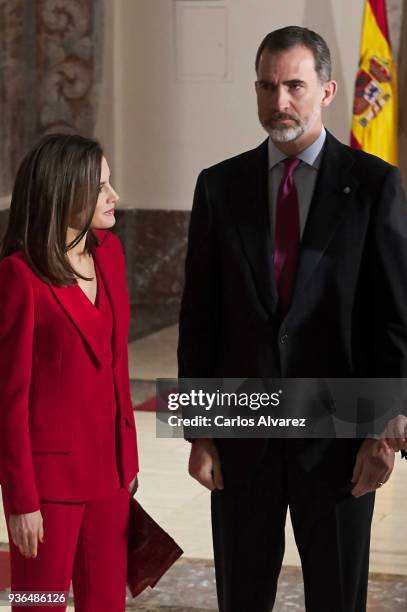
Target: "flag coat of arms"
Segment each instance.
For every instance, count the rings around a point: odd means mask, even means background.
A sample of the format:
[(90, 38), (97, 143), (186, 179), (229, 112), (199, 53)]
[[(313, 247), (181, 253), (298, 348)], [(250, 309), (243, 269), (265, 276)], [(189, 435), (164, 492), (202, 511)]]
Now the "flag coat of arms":
[(387, 18), (385, 0), (365, 0), (365, 5), (362, 31), (359, 68), (356, 76), (351, 139), (351, 145), (382, 158), (393, 165), (397, 165), (397, 71), (391, 47)]

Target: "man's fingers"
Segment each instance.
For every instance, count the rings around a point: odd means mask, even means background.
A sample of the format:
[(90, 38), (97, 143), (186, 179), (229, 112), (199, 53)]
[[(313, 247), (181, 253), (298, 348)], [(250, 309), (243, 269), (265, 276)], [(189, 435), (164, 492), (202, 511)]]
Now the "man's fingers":
[(367, 492), (368, 492), (365, 488), (365, 487), (358, 485), (357, 485), (352, 489), (352, 493), (353, 497), (358, 498), (362, 496)]
[(189, 474), (205, 487), (212, 491), (216, 488), (223, 489), (223, 478), (218, 453), (212, 441), (206, 440), (199, 441), (195, 441), (192, 445), (189, 461)]
[(401, 440), (397, 438), (385, 438), (386, 443), (395, 451), (397, 451), (401, 450), (402, 444), (402, 440)]
[(224, 489), (223, 477), (219, 463), (214, 463), (212, 470), (207, 466), (196, 471), (190, 469), (190, 475), (207, 488), (211, 491), (215, 489)]
[(376, 490), (386, 483), (390, 476), (392, 472), (387, 470), (380, 473), (370, 469), (363, 470), (363, 472), (359, 480), (355, 484), (352, 490), (352, 495), (355, 497), (360, 497), (369, 492), (372, 492)]
[(214, 462), (213, 471), (213, 482), (216, 489), (222, 489), (224, 488), (224, 484), (223, 477), (221, 469), (220, 464), (219, 462)]
[(404, 423), (399, 420), (397, 420), (393, 428), (393, 435), (392, 437), (398, 440), (404, 438), (404, 429), (405, 431)]
[(213, 480), (212, 471), (207, 469), (201, 469), (195, 474), (191, 474), (198, 482), (211, 491), (215, 489), (214, 481)]
[(369, 492), (375, 491), (387, 481), (393, 471), (395, 453), (389, 446), (385, 440), (376, 441), (368, 439), (362, 444), (357, 457), (352, 481), (354, 485), (352, 493), (355, 497), (359, 497)]
[(393, 442), (391, 445), (394, 450), (400, 450), (406, 438), (407, 434), (407, 418), (403, 415), (399, 415), (388, 422), (384, 431), (382, 437), (389, 440), (396, 440), (399, 442), (399, 446), (396, 449), (396, 444)]
[(189, 464), (189, 472), (190, 476), (197, 480), (202, 485), (210, 490), (214, 490), (214, 485), (212, 475), (212, 461), (199, 462), (192, 459), (191, 456)]
[(359, 497), (365, 493), (368, 492), (368, 478), (366, 472), (366, 467), (359, 475), (356, 479), (351, 481), (355, 484), (352, 490), (352, 495), (355, 497)]
[(352, 483), (356, 483), (359, 481), (361, 474), (363, 465), (363, 461), (360, 455), (357, 455), (355, 464), (351, 481)]
[(363, 475), (358, 482), (357, 482), (352, 490), (352, 495), (355, 497), (360, 497), (369, 492), (375, 491), (377, 487), (378, 482), (373, 482), (373, 480), (365, 475)]
[(397, 428), (397, 419), (395, 419), (391, 421), (388, 428), (388, 437), (391, 439), (395, 439), (398, 437)]

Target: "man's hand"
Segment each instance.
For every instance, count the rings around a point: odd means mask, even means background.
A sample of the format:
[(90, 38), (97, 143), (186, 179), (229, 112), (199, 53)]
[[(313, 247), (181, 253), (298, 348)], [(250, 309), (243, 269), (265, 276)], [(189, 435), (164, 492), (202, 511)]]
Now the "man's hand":
[(131, 497), (133, 497), (136, 492), (137, 492), (138, 488), (138, 476), (136, 475), (133, 480), (132, 480), (128, 486), (128, 490)]
[(395, 451), (403, 450), (407, 450), (407, 417), (403, 415), (398, 415), (387, 423), (387, 425), (384, 431), (381, 436), (381, 438), (384, 438), (387, 444)]
[(366, 493), (374, 491), (382, 486), (389, 478), (393, 470), (395, 458), (395, 453), (393, 449), (389, 447), (385, 441), (367, 438), (362, 444), (357, 455), (353, 473), (352, 482), (354, 486), (351, 493), (355, 497), (360, 497)]
[(191, 449), (189, 461), (189, 474), (204, 486), (210, 490), (219, 489), (224, 489), (223, 479), (218, 452), (212, 439), (197, 439), (191, 443)]
[(44, 534), (42, 516), (40, 510), (30, 513), (15, 515), (10, 515), (9, 520), (9, 528), (12, 540), (24, 557), (31, 558), (37, 556), (38, 548), (38, 542), (43, 543), (44, 539)]

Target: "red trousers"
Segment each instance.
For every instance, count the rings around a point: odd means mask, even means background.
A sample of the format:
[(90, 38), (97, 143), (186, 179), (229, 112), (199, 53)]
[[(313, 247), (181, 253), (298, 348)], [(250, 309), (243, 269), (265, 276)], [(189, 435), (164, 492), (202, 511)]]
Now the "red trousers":
[[(73, 503), (41, 502), (41, 510), (44, 527), (44, 544), (39, 543), (38, 557), (29, 559), (23, 557), (16, 546), (10, 541), (11, 579), (11, 591), (68, 591), (72, 579), (76, 612), (125, 612), (127, 548), (129, 509), (129, 494), (126, 489), (122, 489), (111, 496), (79, 504)], [(43, 610), (66, 610), (66, 606), (28, 606), (23, 608), (15, 606), (12, 611), (39, 612)]]

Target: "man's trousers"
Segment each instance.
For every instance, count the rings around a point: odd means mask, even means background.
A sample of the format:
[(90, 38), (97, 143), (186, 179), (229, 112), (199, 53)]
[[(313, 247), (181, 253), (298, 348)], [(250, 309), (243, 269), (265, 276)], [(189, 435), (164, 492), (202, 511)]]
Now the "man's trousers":
[(281, 569), (285, 547), (284, 532), (287, 510), (289, 506), (295, 538), (302, 564), (306, 609), (310, 612), (365, 612), (366, 605), (371, 521), (374, 507), (374, 494), (370, 493), (356, 499), (347, 491), (340, 490), (320, 475), (322, 471), (305, 472), (294, 451), (295, 440), (273, 441), (267, 459), (250, 481), (240, 484), (231, 484), (226, 481), (224, 490), (212, 492), (212, 519), (219, 612), (271, 612), (275, 601), (278, 577)]

